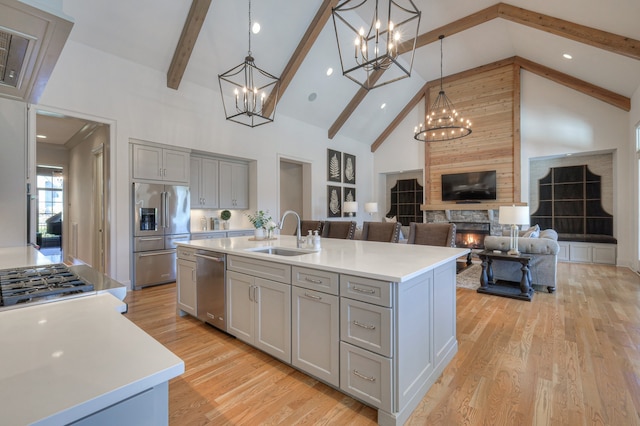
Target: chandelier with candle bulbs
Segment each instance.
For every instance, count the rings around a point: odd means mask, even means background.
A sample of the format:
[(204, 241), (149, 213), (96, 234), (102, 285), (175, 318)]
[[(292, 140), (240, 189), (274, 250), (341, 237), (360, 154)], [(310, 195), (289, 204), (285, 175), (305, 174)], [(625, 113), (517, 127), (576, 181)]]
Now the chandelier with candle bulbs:
[[(412, 67), (421, 14), (412, 0), (344, 0), (331, 10), (341, 63), (344, 76), (359, 84), (363, 88), (369, 90), (410, 76)], [(405, 61), (399, 58), (407, 53)]]
[(445, 35), (439, 35), (441, 56), (440, 67), (440, 89), (439, 94), (426, 115), (426, 123), (422, 123), (414, 128), (414, 139), (426, 142), (451, 140), (461, 138), (471, 134), (471, 121), (463, 118), (446, 95), (443, 88), (443, 79), (442, 64), (443, 60), (442, 47), (442, 41)]
[[(263, 70), (256, 66), (251, 50), (251, 31), (252, 27), (251, 16), (251, 1), (249, 0), (249, 50), (244, 62), (218, 76), (221, 95), (227, 120), (233, 121), (250, 127), (254, 127), (274, 121), (279, 87), (279, 78)], [(267, 103), (273, 106), (270, 108), (266, 108)]]

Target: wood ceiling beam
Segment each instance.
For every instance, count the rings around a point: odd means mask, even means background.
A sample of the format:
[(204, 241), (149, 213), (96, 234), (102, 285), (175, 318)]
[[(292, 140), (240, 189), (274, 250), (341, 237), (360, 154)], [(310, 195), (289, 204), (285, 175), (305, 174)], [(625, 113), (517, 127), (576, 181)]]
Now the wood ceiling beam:
[(183, 76), (204, 21), (212, 0), (193, 0), (180, 37), (167, 73), (167, 87), (177, 90)]
[[(544, 66), (521, 57), (515, 56), (448, 76), (443, 78), (443, 83), (447, 83), (496, 68), (511, 64), (515, 64), (523, 69), (592, 97), (626, 111), (630, 111), (631, 102), (630, 98), (624, 96)], [(440, 84), (440, 80), (436, 79), (428, 82), (418, 91), (405, 107), (394, 119), (380, 135), (371, 146), (371, 152), (375, 152), (416, 105), (419, 101), (429, 89)]]
[[(309, 52), (330, 17), (332, 12), (332, 8), (336, 6), (339, 0), (324, 0), (310, 24), (289, 61), (285, 67), (280, 77), (279, 90), (278, 88), (280, 100), (291, 82), (306, 56)], [(279, 100), (269, 95), (263, 109), (263, 116), (270, 116), (275, 106)]]
[(592, 97), (628, 112), (630, 110), (631, 102), (630, 98), (624, 96), (595, 85), (539, 64), (520, 57), (516, 57), (516, 63), (525, 70), (533, 73)]
[(595, 47), (614, 53), (626, 56), (640, 61), (640, 41), (575, 23), (513, 6), (505, 3), (499, 3), (498, 12), (499, 17), (514, 22)]

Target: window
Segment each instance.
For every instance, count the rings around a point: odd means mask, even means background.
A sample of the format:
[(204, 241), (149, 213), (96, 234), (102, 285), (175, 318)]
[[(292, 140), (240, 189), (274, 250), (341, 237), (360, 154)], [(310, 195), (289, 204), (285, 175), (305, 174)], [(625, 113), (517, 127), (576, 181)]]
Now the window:
[(47, 234), (47, 220), (58, 214), (62, 215), (63, 207), (63, 169), (59, 167), (47, 166), (38, 166), (37, 173), (37, 188), (38, 196), (37, 209), (38, 223), (37, 232), (43, 234)]

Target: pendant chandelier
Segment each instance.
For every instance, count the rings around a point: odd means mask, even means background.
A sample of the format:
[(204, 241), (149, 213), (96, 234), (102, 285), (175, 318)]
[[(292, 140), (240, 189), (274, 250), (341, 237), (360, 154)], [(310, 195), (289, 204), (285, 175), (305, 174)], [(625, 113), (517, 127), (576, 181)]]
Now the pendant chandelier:
[(426, 125), (421, 124), (414, 129), (414, 139), (425, 142), (436, 141), (443, 141), (456, 139), (464, 137), (472, 133), (470, 120), (465, 120), (455, 108), (453, 104), (446, 95), (443, 88), (443, 78), (442, 65), (443, 59), (442, 46), (442, 42), (444, 35), (439, 35), (440, 43), (441, 59), (440, 70), (440, 91), (435, 101), (432, 105), (426, 116)]
[[(412, 67), (421, 14), (412, 0), (345, 0), (332, 9), (332, 15), (343, 75), (355, 82), (365, 89), (369, 90), (410, 76)], [(406, 62), (399, 60), (399, 56), (409, 52)]]
[[(249, 50), (244, 62), (218, 76), (220, 88), (226, 119), (248, 126), (253, 127), (272, 122), (274, 118), (279, 88), (279, 78), (272, 75), (256, 66), (251, 51), (251, 30), (252, 26), (251, 15), (251, 1), (249, 0)], [(269, 104), (273, 104), (272, 108), (264, 108)], [(262, 114), (270, 110), (268, 115)]]

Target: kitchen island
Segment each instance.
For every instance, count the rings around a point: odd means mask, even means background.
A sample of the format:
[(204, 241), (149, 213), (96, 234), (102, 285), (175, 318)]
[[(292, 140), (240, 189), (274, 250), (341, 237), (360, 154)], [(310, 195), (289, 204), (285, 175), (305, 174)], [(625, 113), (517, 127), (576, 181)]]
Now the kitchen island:
[[(85, 265), (76, 265), (69, 268), (93, 283), (95, 290), (75, 297), (47, 300), (41, 303), (27, 303), (3, 308), (0, 312), (0, 409), (3, 425), (57, 425), (73, 423), (77, 425), (116, 424), (159, 425), (168, 424), (168, 381), (184, 372), (184, 362), (122, 315), (127, 306), (119, 296), (127, 293), (125, 287)], [(52, 263), (32, 247), (0, 248), (0, 268), (44, 266)]]
[[(279, 236), (276, 240), (258, 241), (244, 237), (191, 241), (179, 244), (179, 249), (203, 249), (226, 254), (226, 308), (227, 332), (343, 392), (378, 409), (378, 424), (399, 426), (405, 422), (457, 351), (455, 295), (455, 260), (470, 250), (464, 249), (322, 238), (321, 250), (297, 249), (294, 236)], [(178, 299), (184, 289), (178, 274)], [(186, 278), (194, 275), (185, 273)]]

